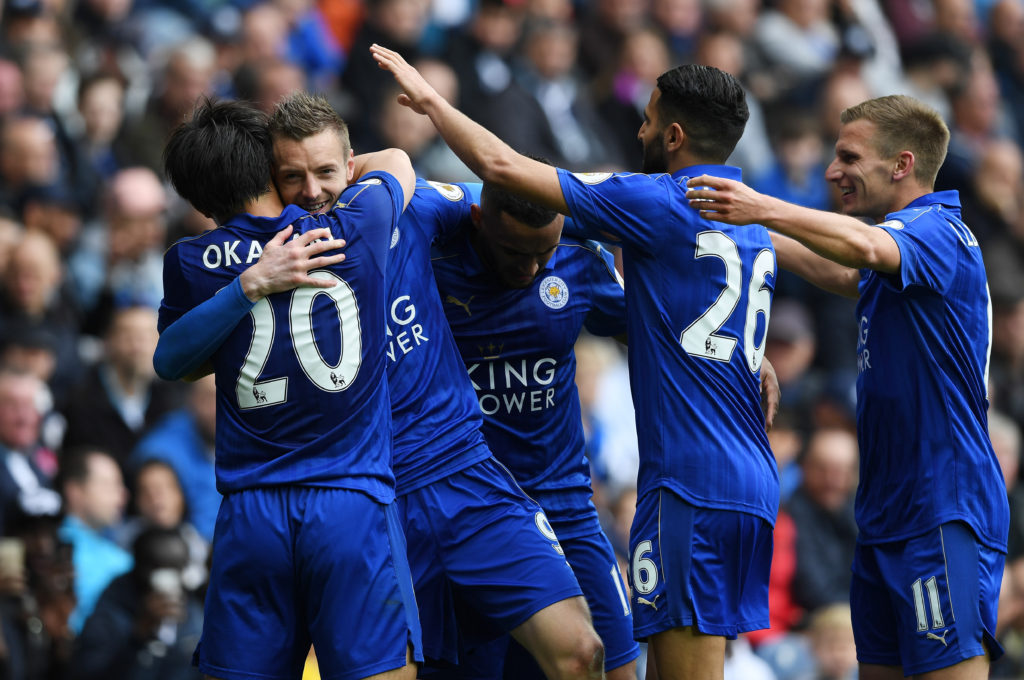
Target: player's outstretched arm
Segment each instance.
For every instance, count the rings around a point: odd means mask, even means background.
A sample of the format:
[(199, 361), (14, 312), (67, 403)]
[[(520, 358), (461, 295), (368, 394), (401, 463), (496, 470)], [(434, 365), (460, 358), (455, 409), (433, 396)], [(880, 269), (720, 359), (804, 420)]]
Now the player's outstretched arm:
[(398, 180), (403, 190), (404, 198), (403, 210), (407, 207), (415, 190), (416, 182), (415, 172), (410, 159), (406, 152), (396, 148), (388, 148), (380, 151), (361, 154), (354, 157), (355, 164), (354, 168), (353, 183), (365, 174), (372, 171), (380, 171), (389, 173)]
[(792, 272), (816, 286), (832, 293), (855, 299), (859, 296), (858, 286), (861, 276), (858, 270), (836, 263), (817, 254), (796, 240), (775, 232), (769, 232), (776, 254), (778, 265), (782, 268)]
[(323, 254), (343, 247), (345, 241), (333, 240), (329, 229), (313, 229), (287, 242), (294, 228), (289, 226), (279, 232), (267, 243), (259, 260), (220, 292), (182, 315), (161, 332), (153, 360), (156, 373), (165, 380), (194, 379), (211, 371), (203, 366), (258, 300), (273, 293), (300, 287), (329, 288), (334, 282), (310, 277), (308, 273), (312, 269), (338, 263), (345, 259), (344, 253)]
[(856, 269), (866, 268), (885, 273), (897, 273), (900, 265), (899, 249), (892, 237), (884, 230), (868, 225), (853, 217), (801, 207), (757, 192), (741, 182), (707, 175), (689, 179), (687, 197), (704, 218), (735, 225), (759, 223), (768, 228), (795, 239), (823, 257), (842, 265)]
[(381, 68), (390, 72), (405, 92), (398, 97), (399, 103), (429, 117), (447, 144), (455, 153), (479, 178), (545, 207), (569, 215), (569, 209), (562, 192), (556, 169), (517, 153), (493, 134), (457, 110), (435, 91), (410, 64), (398, 53), (375, 44), (369, 50)]

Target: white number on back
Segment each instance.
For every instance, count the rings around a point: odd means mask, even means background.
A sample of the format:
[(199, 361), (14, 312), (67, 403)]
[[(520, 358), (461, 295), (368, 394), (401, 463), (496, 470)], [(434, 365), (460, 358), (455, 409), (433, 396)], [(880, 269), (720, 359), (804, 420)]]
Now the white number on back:
[[(743, 280), (743, 267), (737, 244), (725, 233), (718, 231), (706, 231), (697, 234), (695, 259), (706, 257), (718, 257), (726, 268), (726, 285), (712, 305), (680, 334), (679, 343), (688, 354), (706, 359), (725, 362), (730, 361), (738, 340), (717, 333), (733, 314), (740, 299)], [(755, 257), (750, 278), (747, 284), (747, 306), (743, 333), (744, 351), (749, 369), (753, 372), (759, 370), (764, 355), (764, 338), (759, 347), (756, 343), (757, 317), (763, 313), (765, 330), (769, 321), (771, 293), (766, 284), (767, 277), (775, 272), (775, 260), (771, 250), (763, 250)]]
[[(294, 351), (307, 378), (321, 390), (332, 392), (345, 390), (355, 380), (361, 365), (361, 330), (358, 313), (358, 305), (352, 288), (343, 279), (330, 272), (321, 270), (309, 273), (316, 278), (335, 281), (336, 285), (328, 289), (299, 288), (292, 291), (289, 312), (290, 333)], [(276, 331), (273, 311), (268, 299), (262, 298), (250, 311), (253, 321), (253, 337), (236, 382), (236, 398), (241, 409), (250, 409), (284, 403), (287, 399), (288, 377), (259, 381), (270, 353)], [(312, 325), (312, 312), (315, 300), (319, 295), (325, 295), (333, 301), (337, 314), (341, 343), (341, 354), (337, 364), (331, 365), (324, 358), (317, 344)]]

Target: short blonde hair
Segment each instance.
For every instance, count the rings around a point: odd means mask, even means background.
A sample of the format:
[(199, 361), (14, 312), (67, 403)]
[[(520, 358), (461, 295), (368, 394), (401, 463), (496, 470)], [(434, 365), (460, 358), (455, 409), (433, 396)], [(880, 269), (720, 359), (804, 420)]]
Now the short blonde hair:
[(325, 97), (300, 91), (291, 94), (279, 102), (270, 118), (268, 128), (272, 138), (284, 137), (292, 140), (299, 141), (328, 130), (334, 130), (338, 135), (342, 143), (344, 157), (342, 161), (346, 160), (351, 147), (348, 128), (345, 122)]
[(884, 158), (893, 158), (906, 149), (911, 151), (915, 158), (914, 177), (923, 185), (929, 188), (934, 187), (936, 176), (946, 156), (950, 135), (948, 127), (938, 112), (914, 98), (904, 95), (891, 95), (865, 101), (846, 109), (841, 113), (840, 120), (843, 125), (862, 119), (873, 123), (876, 127), (875, 143), (878, 153)]

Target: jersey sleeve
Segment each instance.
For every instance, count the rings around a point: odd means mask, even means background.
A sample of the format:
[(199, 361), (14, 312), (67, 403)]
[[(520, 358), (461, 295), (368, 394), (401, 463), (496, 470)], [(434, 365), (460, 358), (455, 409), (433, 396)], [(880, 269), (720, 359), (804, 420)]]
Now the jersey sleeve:
[(423, 231), (428, 243), (445, 241), (460, 229), (464, 223), (470, 219), (470, 208), (474, 201), (468, 187), (463, 184), (446, 183), (417, 179), (416, 196), (406, 211), (412, 211), (415, 226)]
[(558, 168), (558, 177), (578, 236), (602, 242), (617, 241), (651, 253), (657, 247), (666, 217), (676, 207), (673, 195), (653, 176), (644, 174), (622, 173), (574, 173)]
[(239, 321), (255, 306), (245, 295), (241, 287), (240, 278), (236, 277), (231, 283), (209, 299), (193, 308), (162, 329), (153, 360), (155, 370), (160, 377), (166, 380), (177, 380), (193, 372), (209, 359), (231, 333)]
[(924, 287), (940, 293), (945, 291), (952, 282), (958, 259), (958, 235), (953, 224), (948, 224), (936, 213), (929, 211), (906, 223), (897, 219), (890, 219), (876, 226), (888, 232), (896, 242), (900, 252), (900, 267), (898, 276), (882, 276), (883, 280), (887, 286), (899, 291), (916, 286)]
[(158, 331), (162, 333), (167, 327), (186, 312), (192, 306), (188, 298), (188, 288), (184, 273), (181, 269), (180, 249), (177, 243), (169, 248), (164, 255), (162, 277), (163, 275), (163, 289), (164, 295), (160, 305), (158, 317)]
[(591, 241), (582, 244), (590, 257), (590, 286), (591, 308), (584, 322), (584, 326), (590, 333), (600, 336), (613, 336), (626, 334), (626, 306), (622, 279), (615, 268), (613, 255), (598, 243)]
[(403, 212), (404, 194), (401, 185), (395, 177), (388, 173), (380, 171), (371, 171), (360, 178), (359, 182), (349, 185), (341, 194), (334, 210), (336, 216), (344, 215), (361, 224), (363, 229), (379, 230), (367, 235), (370, 241), (385, 244), (383, 248), (373, 248), (379, 270), (384, 271), (386, 267), (387, 243)]

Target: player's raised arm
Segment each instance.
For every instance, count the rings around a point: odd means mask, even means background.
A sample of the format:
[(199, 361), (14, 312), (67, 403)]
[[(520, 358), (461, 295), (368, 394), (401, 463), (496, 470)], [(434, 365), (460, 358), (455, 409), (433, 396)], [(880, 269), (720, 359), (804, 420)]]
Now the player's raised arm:
[(411, 65), (398, 53), (375, 44), (369, 49), (380, 67), (390, 72), (405, 92), (399, 96), (399, 103), (429, 117), (441, 136), (458, 157), (482, 180), (508, 190), (515, 189), (516, 193), (540, 205), (567, 215), (569, 211), (555, 168), (533, 160), (516, 152), (492, 133), (457, 110), (433, 89)]
[(703, 175), (689, 180), (687, 196), (692, 206), (699, 209), (702, 217), (735, 225), (759, 223), (773, 230), (795, 239), (823, 257), (842, 265), (856, 269), (866, 268), (889, 274), (898, 272), (900, 263), (900, 253), (895, 241), (885, 230), (875, 228), (853, 217), (801, 207), (757, 192), (741, 182), (718, 177)]

